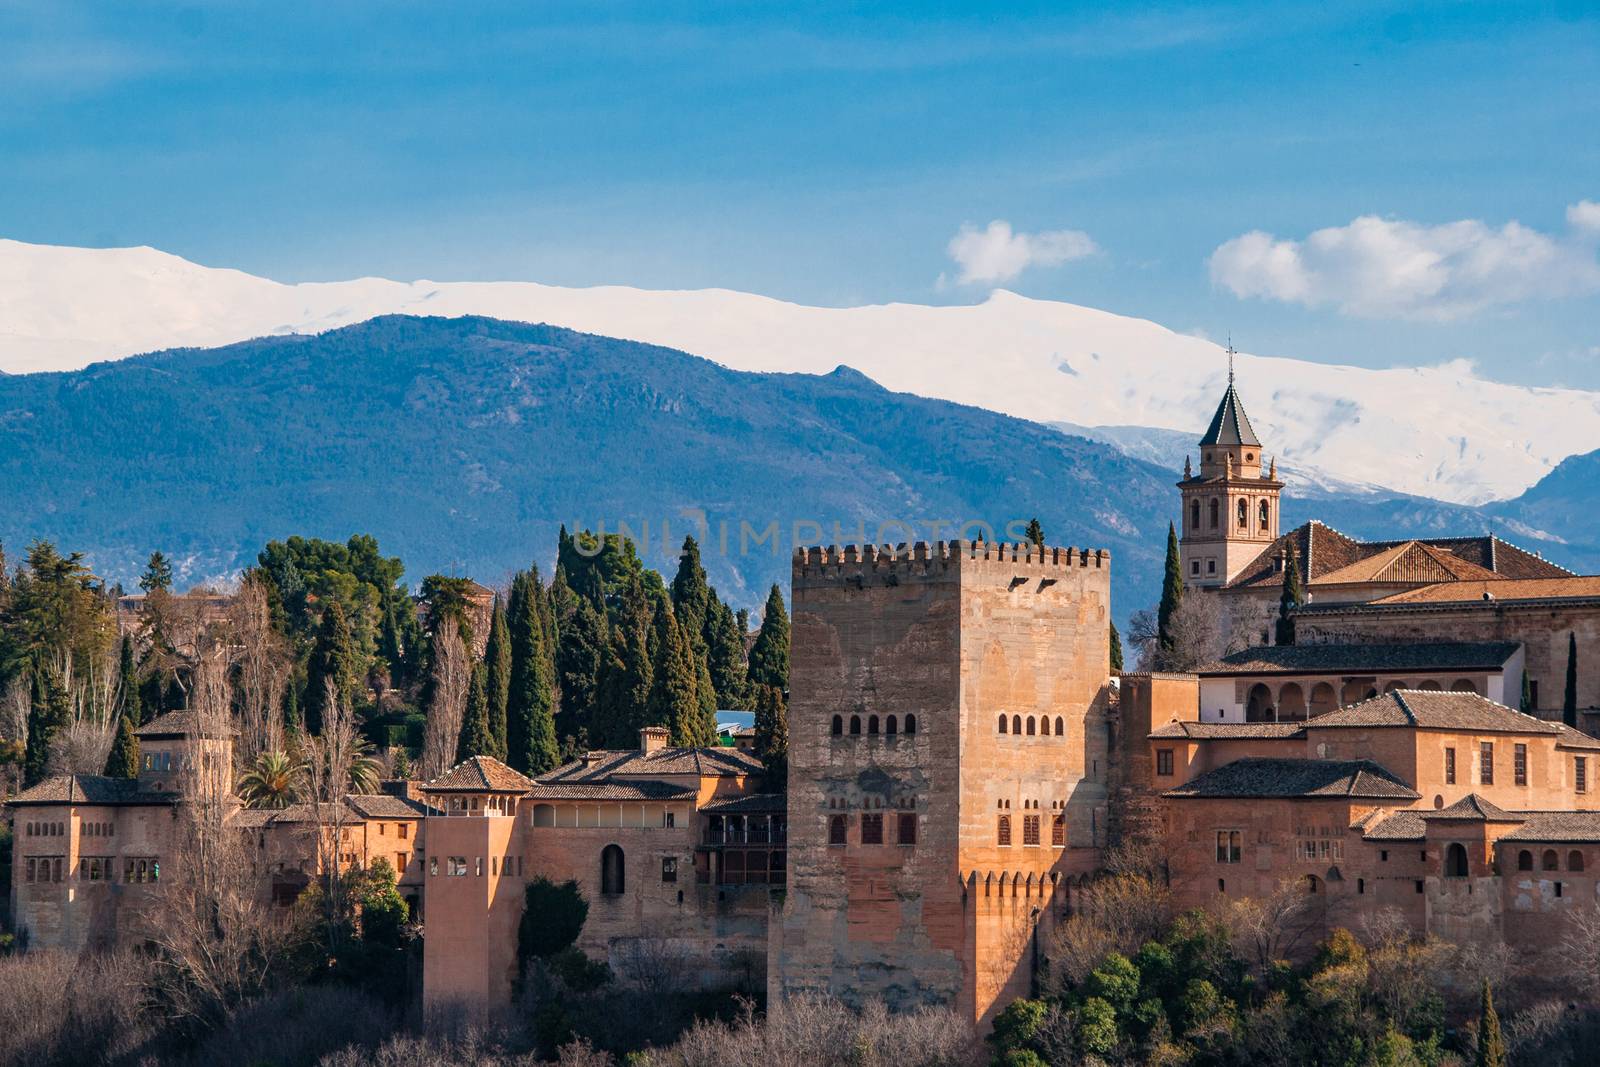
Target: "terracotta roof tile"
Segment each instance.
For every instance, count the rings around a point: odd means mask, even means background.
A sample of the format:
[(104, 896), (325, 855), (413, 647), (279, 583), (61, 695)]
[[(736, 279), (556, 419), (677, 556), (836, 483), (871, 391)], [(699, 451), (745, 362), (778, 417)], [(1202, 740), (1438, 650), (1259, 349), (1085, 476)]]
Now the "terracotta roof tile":
[(1412, 604), (1477, 603), (1487, 599), (1497, 602), (1509, 602), (1600, 597), (1600, 576), (1569, 576), (1559, 577), (1442, 582), (1396, 593), (1371, 602), (1378, 606)]
[(93, 775), (65, 775), (48, 778), (10, 798), (8, 804), (60, 804), (64, 803), (98, 805), (168, 804), (177, 800), (179, 795), (173, 792), (139, 792), (137, 780)]
[[(183, 709), (170, 712), (161, 715), (134, 731), (135, 735), (141, 737), (165, 737), (194, 736), (200, 733), (199, 719), (196, 713), (190, 710)], [(214, 724), (210, 736), (233, 736), (236, 732), (231, 725), (224, 723)]]
[(700, 812), (714, 814), (779, 813), (787, 811), (787, 796), (781, 793), (761, 793), (711, 801), (701, 806)]
[(1412, 690), (1397, 690), (1317, 716), (1306, 723), (1308, 729), (1402, 727), (1530, 734), (1563, 735), (1559, 724), (1536, 718), (1489, 700), (1474, 693)]
[(1368, 583), (1411, 584), (1458, 580), (1494, 580), (1498, 577), (1493, 571), (1440, 548), (1415, 540), (1401, 543), (1338, 569), (1324, 573), (1311, 581), (1313, 586)]
[(533, 780), (490, 756), (472, 756), (422, 786), (425, 791), (499, 792), (524, 793), (533, 787)]
[(584, 800), (653, 801), (691, 799), (697, 794), (694, 788), (664, 782), (645, 780), (622, 782), (608, 781), (586, 782), (537, 782), (531, 787), (529, 795), (534, 799), (557, 800)]
[(381, 794), (350, 794), (345, 799), (347, 805), (364, 818), (379, 819), (410, 819), (438, 813), (436, 809), (422, 803), (393, 795)]
[(1366, 841), (1420, 841), (1426, 837), (1426, 824), (1423, 818), (1424, 812), (1413, 810), (1402, 810), (1387, 814), (1372, 826), (1365, 828), (1363, 836)]
[(1336, 761), (1305, 759), (1246, 758), (1228, 763), (1167, 792), (1166, 796), (1178, 798), (1311, 798), (1418, 799), (1420, 795), (1382, 766), (1371, 760)]
[(1522, 817), (1509, 812), (1475, 793), (1471, 793), (1456, 802), (1439, 810), (1421, 813), (1421, 818), (1426, 821), (1436, 820), (1451, 821), (1501, 822), (1517, 823), (1523, 821)]
[(1165, 724), (1148, 735), (1152, 739), (1194, 739), (1198, 740), (1221, 739), (1295, 739), (1304, 737), (1304, 722), (1208, 723), (1185, 721), (1177, 721)]
[(1502, 841), (1521, 841), (1547, 843), (1600, 843), (1600, 812), (1554, 811), (1531, 811), (1517, 813), (1525, 820), (1521, 826), (1501, 837)]
[(1499, 669), (1510, 659), (1520, 645), (1514, 642), (1489, 643), (1311, 644), (1253, 647), (1225, 657), (1220, 661), (1197, 668), (1196, 673), (1204, 676), (1315, 672), (1378, 672), (1383, 671)]

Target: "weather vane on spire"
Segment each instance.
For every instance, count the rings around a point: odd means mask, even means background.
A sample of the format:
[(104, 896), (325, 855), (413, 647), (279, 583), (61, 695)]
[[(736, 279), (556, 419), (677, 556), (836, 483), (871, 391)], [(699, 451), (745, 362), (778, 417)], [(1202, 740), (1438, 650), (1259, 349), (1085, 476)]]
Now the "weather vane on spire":
[(1231, 388), (1234, 383), (1234, 358), (1236, 351), (1231, 344), (1231, 331), (1228, 336), (1228, 343), (1226, 351), (1228, 356), (1228, 383)]

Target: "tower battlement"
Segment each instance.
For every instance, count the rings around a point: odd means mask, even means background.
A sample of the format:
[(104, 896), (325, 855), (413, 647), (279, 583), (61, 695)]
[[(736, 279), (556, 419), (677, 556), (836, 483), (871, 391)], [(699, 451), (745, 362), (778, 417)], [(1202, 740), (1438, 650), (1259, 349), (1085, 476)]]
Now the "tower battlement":
[(1111, 554), (1107, 549), (1037, 546), (1028, 542), (1012, 543), (958, 540), (877, 545), (815, 546), (797, 548), (792, 559), (792, 576), (795, 584), (878, 578), (884, 580), (935, 578), (962, 567), (1004, 564), (1010, 570), (1025, 568), (1035, 574), (1079, 568), (1108, 569)]

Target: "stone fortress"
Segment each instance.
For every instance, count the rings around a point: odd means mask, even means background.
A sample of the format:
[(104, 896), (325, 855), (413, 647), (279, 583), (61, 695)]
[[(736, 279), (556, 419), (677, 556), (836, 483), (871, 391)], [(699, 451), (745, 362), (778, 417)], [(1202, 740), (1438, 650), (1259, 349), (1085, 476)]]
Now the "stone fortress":
[[(1191, 594), (1218, 598), (1240, 651), (1190, 674), (1112, 674), (1108, 662), (1111, 560), (1105, 551), (972, 542), (803, 549), (792, 558), (789, 781), (767, 782), (754, 755), (734, 748), (673, 749), (659, 727), (642, 730), (637, 750), (595, 752), (533, 780), (480, 756), (427, 783), (389, 783), (389, 794), (346, 798), (336, 829), (340, 865), (389, 860), (424, 931), (424, 1001), (495, 1011), (510, 1001), (525, 884), (534, 877), (577, 880), (591, 908), (579, 946), (626, 978), (666, 966), (712, 983), (764, 983), (770, 997), (811, 990), (892, 1007), (950, 1003), (979, 1024), (1032, 987), (1043, 945), (1112, 846), (1141, 835), (1157, 845), (1177, 898), (1192, 906), (1295, 888), (1309, 897), (1318, 931), (1393, 907), (1419, 931), (1551, 945), (1570, 909), (1597, 905), (1600, 743), (1591, 737), (1600, 676), (1579, 672), (1573, 725), (1560, 722), (1569, 643), (1584, 663), (1600, 662), (1600, 578), (1578, 577), (1494, 536), (1362, 543), (1315, 522), (1281, 532), (1275, 461), (1265, 461), (1232, 378), (1179, 490), (1182, 565)], [(82, 948), (136, 940), (147, 903), (180, 866), (172, 817), (186, 799), (180, 770), (231, 745), (176, 713), (141, 729), (146, 766), (137, 783), (83, 776), (49, 779), (10, 800), (16, 844), (10, 913), (31, 945)], [(263, 893), (290, 902), (318, 871), (328, 812), (307, 806), (280, 812), (235, 811), (232, 823), (256, 851)], [(1306, 601), (1295, 613), (1295, 644), (1272, 644), (1279, 591), (1287, 565), (1299, 568)]]

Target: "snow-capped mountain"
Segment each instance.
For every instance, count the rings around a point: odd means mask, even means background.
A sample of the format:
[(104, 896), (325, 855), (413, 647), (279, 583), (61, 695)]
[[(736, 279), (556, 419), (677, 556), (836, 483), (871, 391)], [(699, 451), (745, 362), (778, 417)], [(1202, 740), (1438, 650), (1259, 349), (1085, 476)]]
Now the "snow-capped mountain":
[[(980, 305), (943, 307), (897, 304), (844, 308), (810, 307), (728, 290), (654, 291), (622, 287), (564, 288), (525, 282), (400, 282), (371, 278), (329, 283), (283, 284), (233, 270), (204, 267), (153, 249), (78, 249), (0, 241), (0, 369), (10, 373), (78, 368), (93, 362), (174, 346), (214, 346), (270, 334), (318, 332), (390, 313), (450, 316), (474, 314), (551, 324), (678, 348), (740, 370), (825, 372), (845, 363), (893, 390), (970, 404), (1047, 424), (1144, 427), (1194, 432), (1207, 421), (1224, 385), (1227, 363), (1219, 345), (1144, 321), (1065, 303), (1031, 299), (998, 290)], [(1566, 457), (1600, 448), (1600, 392), (1517, 387), (1477, 378), (1465, 362), (1420, 369), (1375, 370), (1243, 354), (1237, 359), (1238, 385), (1259, 436), (1286, 464), (1336, 480), (1465, 503), (1516, 496)]]

